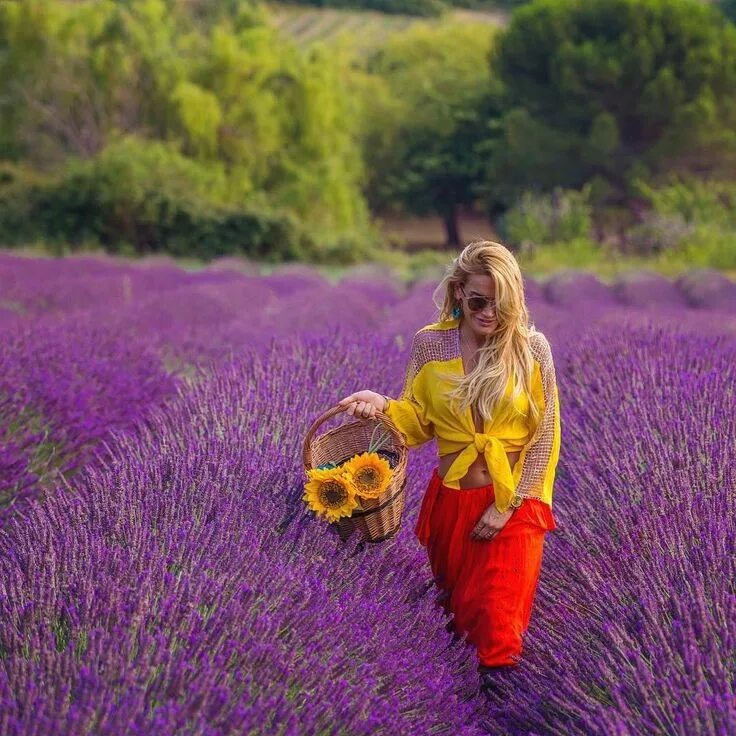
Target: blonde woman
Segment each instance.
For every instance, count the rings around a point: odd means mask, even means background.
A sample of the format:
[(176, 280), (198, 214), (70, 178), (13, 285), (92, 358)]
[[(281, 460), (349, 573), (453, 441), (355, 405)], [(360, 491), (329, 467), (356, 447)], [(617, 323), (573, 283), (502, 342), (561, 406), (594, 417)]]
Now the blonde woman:
[(340, 403), (351, 416), (372, 417), (378, 410), (386, 413), (403, 434), (410, 449), (437, 437), (439, 458), (423, 498), (415, 530), (420, 543), (426, 547), (445, 612), (452, 615), (450, 626), (458, 637), (464, 633), (476, 647), (483, 690), (491, 688), (494, 669), (517, 665), (521, 659), (522, 637), (528, 626), (540, 570), (545, 533), (557, 527), (551, 508), (554, 479), (560, 448), (560, 411), (553, 358), (548, 340), (530, 324), (520, 269), (512, 253), (504, 245), (489, 241), (471, 242), (452, 263), (433, 296), (440, 310), (438, 321), (422, 328), (414, 335), (401, 398), (396, 399), (365, 389), (343, 398)]

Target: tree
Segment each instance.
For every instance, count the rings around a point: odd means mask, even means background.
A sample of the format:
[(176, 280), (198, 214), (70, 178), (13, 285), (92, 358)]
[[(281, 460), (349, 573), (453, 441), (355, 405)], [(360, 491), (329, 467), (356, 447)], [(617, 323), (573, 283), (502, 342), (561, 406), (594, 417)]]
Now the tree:
[(688, 0), (540, 0), (517, 10), (508, 29), (493, 49), (492, 67), (504, 86), (505, 111), (488, 142), (487, 188), (490, 202), (509, 204), (524, 190), (550, 191), (556, 185), (577, 188), (595, 177), (623, 197), (636, 176), (651, 176), (675, 168), (692, 171), (715, 168), (736, 151), (736, 142), (731, 132), (736, 121), (736, 31), (715, 8)]
[(717, 3), (721, 10), (732, 22), (736, 22), (736, 0), (721, 0)]
[(476, 144), (487, 138), (486, 101), (488, 97), (488, 56), (493, 40), (494, 29), (460, 23), (445, 23), (435, 27), (420, 23), (389, 39), (368, 61), (368, 71), (382, 80), (384, 94), (371, 100), (366, 113), (374, 125), (366, 131), (365, 153), (370, 176), (366, 189), (373, 208), (379, 211), (397, 210), (418, 215), (438, 213), (444, 220), (448, 245), (457, 245), (461, 240), (458, 225), (458, 206), (474, 202), (476, 184), (483, 175), (482, 162), (475, 150)]
[[(262, 7), (251, 0), (184, 4), (171, 0), (59, 3), (49, 0), (29, 0), (0, 6), (0, 156), (62, 177), (71, 160), (95, 161), (121, 136), (130, 142), (124, 150), (133, 160), (138, 146), (142, 157), (149, 155), (148, 142), (165, 142), (200, 170), (225, 175), (224, 185), (217, 188), (217, 204), (229, 209), (278, 210), (298, 218), (327, 254), (333, 246), (343, 253), (362, 239), (363, 244), (378, 240), (361, 188), (363, 168), (352, 95), (347, 85), (352, 57), (318, 43), (303, 52), (268, 23)], [(176, 200), (187, 206), (191, 203), (183, 196)]]

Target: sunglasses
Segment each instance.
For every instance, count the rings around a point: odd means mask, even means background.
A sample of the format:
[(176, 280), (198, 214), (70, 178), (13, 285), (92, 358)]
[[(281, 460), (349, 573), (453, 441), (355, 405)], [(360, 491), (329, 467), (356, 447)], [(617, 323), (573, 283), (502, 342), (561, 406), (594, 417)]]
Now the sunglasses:
[(496, 306), (496, 300), (482, 296), (465, 296), (464, 286), (460, 286), (460, 291), (461, 291), (469, 309), (472, 312), (480, 312), (490, 306), (495, 312)]

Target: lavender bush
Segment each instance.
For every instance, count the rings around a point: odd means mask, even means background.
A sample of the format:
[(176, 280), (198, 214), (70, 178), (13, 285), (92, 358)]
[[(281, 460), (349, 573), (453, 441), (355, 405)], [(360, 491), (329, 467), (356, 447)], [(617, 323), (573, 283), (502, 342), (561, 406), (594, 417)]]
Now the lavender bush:
[(147, 340), (110, 327), (98, 316), (81, 315), (59, 319), (40, 320), (32, 326), (25, 324), (6, 330), (0, 343), (0, 514), (0, 521), (10, 507), (28, 493), (47, 485), (60, 473), (69, 475), (89, 459), (89, 453), (111, 429), (131, 425), (143, 411), (157, 404), (174, 391), (176, 380), (164, 370), (160, 357)]
[(342, 541), (303, 507), (301, 443), (313, 419), (341, 396), (364, 385), (396, 395), (401, 385), (411, 332), (435, 318), (429, 282), (408, 287), (355, 274), (335, 286), (304, 266), (265, 277), (232, 267), (187, 274), (169, 263), (123, 264), (107, 258), (37, 260), (0, 255), (0, 320), (0, 559), (0, 734), (724, 734), (736, 732), (733, 664), (736, 648), (735, 462), (736, 312), (728, 298), (693, 299), (693, 281), (622, 281), (614, 287), (571, 273), (527, 289), (531, 315), (553, 345), (561, 400), (563, 440), (554, 505), (559, 528), (549, 536), (522, 665), (498, 676), (499, 692), (485, 699), (477, 695), (474, 651), (446, 632), (425, 554), (411, 533), (422, 494), (437, 457), (433, 442), (410, 455), (405, 513), (399, 536), (374, 546)]

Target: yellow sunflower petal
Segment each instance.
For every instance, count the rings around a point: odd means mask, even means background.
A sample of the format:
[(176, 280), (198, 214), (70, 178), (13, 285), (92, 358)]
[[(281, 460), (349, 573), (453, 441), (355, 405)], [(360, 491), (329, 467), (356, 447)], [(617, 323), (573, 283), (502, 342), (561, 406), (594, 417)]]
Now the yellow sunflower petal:
[(310, 480), (324, 480), (341, 474), (342, 468), (312, 468), (307, 470), (307, 474)]
[(375, 453), (366, 452), (355, 456), (344, 464), (345, 472), (351, 476), (355, 491), (361, 498), (377, 498), (387, 489), (392, 477), (392, 470), (387, 460)]
[(312, 477), (306, 485), (303, 499), (311, 510), (325, 517), (330, 521), (334, 521), (344, 516), (350, 516), (353, 510), (357, 505), (354, 488), (348, 475), (341, 472), (336, 473), (334, 469), (317, 471), (307, 473)]

